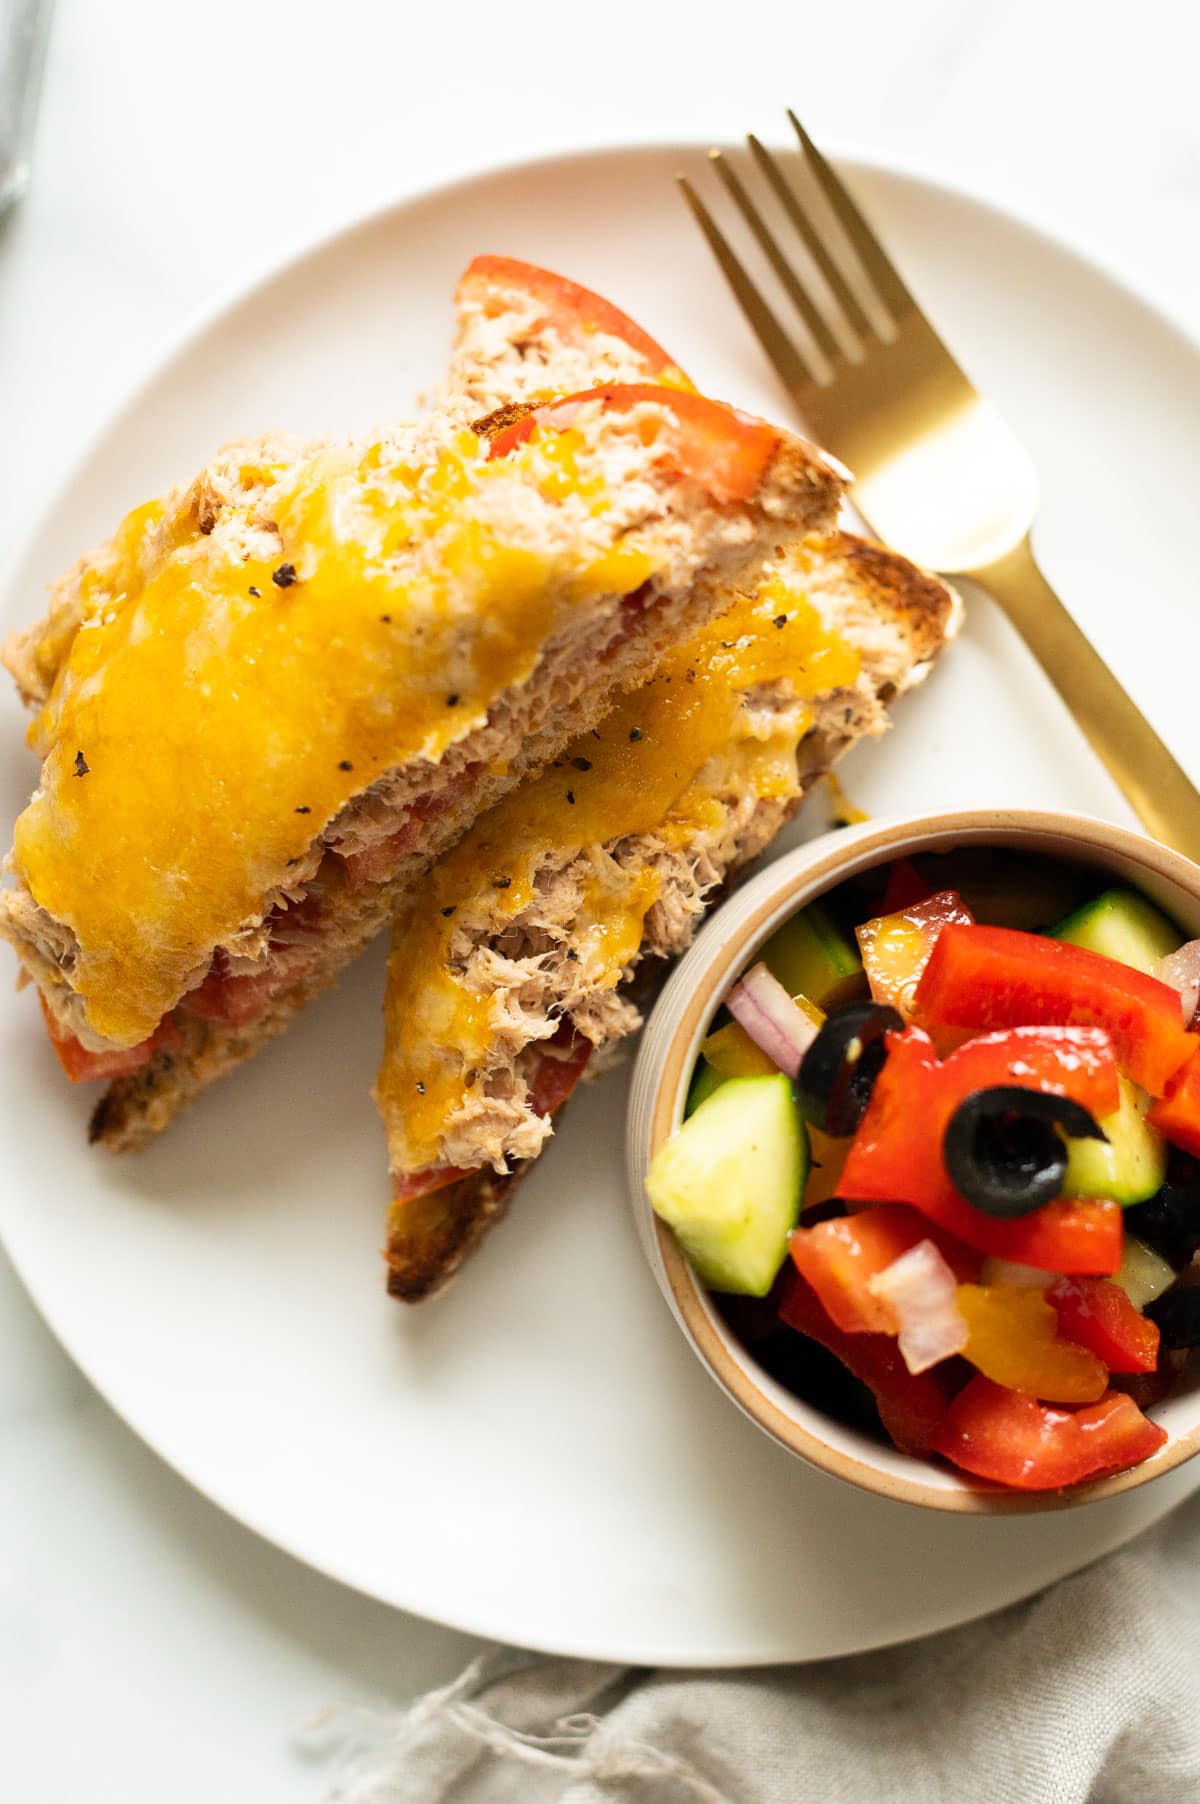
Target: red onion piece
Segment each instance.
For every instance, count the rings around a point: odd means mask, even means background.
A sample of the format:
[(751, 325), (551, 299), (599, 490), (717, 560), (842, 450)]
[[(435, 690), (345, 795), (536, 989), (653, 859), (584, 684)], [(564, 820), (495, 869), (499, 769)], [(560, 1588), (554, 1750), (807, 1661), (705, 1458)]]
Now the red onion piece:
[(1162, 959), (1159, 964), (1157, 974), (1162, 981), (1177, 989), (1181, 994), (1184, 1026), (1189, 1028), (1194, 1024), (1200, 1001), (1200, 939), (1194, 939)]
[(784, 987), (760, 960), (725, 997), (725, 1006), (758, 1047), (789, 1077), (795, 1078), (804, 1055), (819, 1030), (791, 998)]
[(910, 1373), (917, 1374), (964, 1349), (969, 1336), (968, 1325), (957, 1305), (957, 1280), (947, 1261), (932, 1241), (926, 1239), (907, 1251), (883, 1271), (870, 1278), (867, 1288), (890, 1308), (898, 1323), (900, 1352)]

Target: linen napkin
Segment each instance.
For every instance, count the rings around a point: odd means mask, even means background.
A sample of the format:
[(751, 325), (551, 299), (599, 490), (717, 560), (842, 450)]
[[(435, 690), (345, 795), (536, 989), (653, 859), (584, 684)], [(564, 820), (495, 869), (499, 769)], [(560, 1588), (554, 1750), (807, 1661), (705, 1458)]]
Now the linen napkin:
[(346, 1719), (329, 1804), (722, 1804), (1184, 1804), (1200, 1799), (1200, 1495), (1126, 1549), (1026, 1602), (980, 1622), (900, 1647), (815, 1664), (711, 1673), (638, 1669), (496, 1651), (474, 1662), (459, 1680), (393, 1716), (360, 1712)]

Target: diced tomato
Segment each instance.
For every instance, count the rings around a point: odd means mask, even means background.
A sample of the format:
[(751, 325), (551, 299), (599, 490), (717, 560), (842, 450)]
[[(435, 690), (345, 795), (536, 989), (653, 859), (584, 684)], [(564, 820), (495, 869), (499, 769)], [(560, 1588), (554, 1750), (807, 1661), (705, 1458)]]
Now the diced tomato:
[(951, 923), (971, 924), (973, 917), (955, 890), (945, 890), (910, 903), (856, 927), (856, 936), (874, 1001), (893, 1006), (907, 1019), (913, 1018), (917, 985), (943, 929)]
[(221, 961), (217, 961), (199, 986), (184, 995), (182, 1006), (202, 1019), (234, 1026), (247, 1025), (261, 1016), (272, 997), (291, 982), (289, 974), (272, 970), (256, 974), (230, 975)]
[(1158, 1365), (1160, 1327), (1136, 1308), (1121, 1286), (1096, 1277), (1074, 1276), (1061, 1278), (1046, 1291), (1046, 1300), (1056, 1311), (1062, 1338), (1092, 1351), (1112, 1373), (1153, 1372)]
[(356, 889), (367, 883), (382, 883), (392, 878), (398, 860), (421, 843), (423, 824), (446, 812), (453, 802), (460, 800), (475, 784), (484, 765), (478, 761), (470, 764), (437, 793), (418, 796), (408, 803), (402, 825), (391, 835), (358, 851), (337, 854), (342, 858), (351, 888)]
[(890, 1307), (870, 1291), (869, 1280), (923, 1240), (932, 1239), (960, 1280), (977, 1276), (981, 1258), (944, 1234), (916, 1209), (901, 1204), (884, 1204), (851, 1216), (828, 1219), (808, 1228), (796, 1228), (790, 1237), (789, 1248), (794, 1265), (812, 1287), (836, 1327), (844, 1333), (896, 1333), (897, 1325)]
[(833, 1322), (810, 1284), (794, 1270), (786, 1271), (784, 1290), (779, 1306), (779, 1319), (787, 1326), (816, 1341), (834, 1355), (872, 1392), (885, 1430), (900, 1450), (918, 1455), (930, 1451), (942, 1431), (953, 1394), (953, 1379), (946, 1367), (934, 1367), (916, 1376), (908, 1371), (893, 1334), (843, 1333)]
[(1022, 1218), (1002, 1221), (974, 1208), (953, 1188), (942, 1159), (942, 1138), (954, 1109), (970, 1092), (1000, 1084), (1021, 1084), (1070, 1096), (1099, 1118), (1116, 1110), (1119, 1095), (1113, 1048), (1106, 1034), (1095, 1028), (1020, 1028), (972, 1039), (939, 1064), (928, 1036), (918, 1027), (887, 1036), (888, 1055), (843, 1167), (838, 1193), (847, 1201), (908, 1202), (961, 1241), (983, 1253), (1060, 1272), (1102, 1274), (1118, 1270), (1124, 1237), (1120, 1208), (1111, 1202), (1057, 1200)]
[(311, 892), (292, 904), (280, 905), (269, 918), (271, 962), (268, 970), (231, 974), (224, 951), (219, 949), (204, 980), (183, 997), (180, 1006), (202, 1019), (239, 1027), (258, 1020), (273, 997), (290, 987), (313, 963), (324, 929), (323, 905), (319, 896)]
[(1179, 992), (1157, 979), (1094, 951), (1036, 934), (1001, 927), (954, 924), (941, 933), (918, 986), (915, 1002), (922, 1021), (955, 1027), (997, 1029), (1031, 1024), (1098, 1027), (1110, 1034), (1121, 1069), (1151, 1094), (1162, 1097), (1172, 1077), (1200, 1046), (1200, 1042), (1182, 1026)]
[(1024, 1490), (1057, 1490), (1137, 1465), (1159, 1449), (1167, 1439), (1166, 1431), (1144, 1416), (1130, 1396), (1110, 1390), (1098, 1402), (1075, 1410), (1041, 1403), (1026, 1393), (1012, 1391), (980, 1375), (969, 1382), (952, 1403), (931, 1447), (957, 1466), (983, 1478)]
[(536, 428), (567, 429), (584, 403), (599, 400), (607, 410), (628, 411), (648, 401), (658, 404), (672, 416), (673, 426), (663, 437), (663, 451), (676, 470), (706, 488), (716, 501), (724, 503), (745, 500), (756, 491), (781, 440), (777, 428), (696, 393), (645, 384), (600, 386), (535, 408), (490, 440), (489, 457), (504, 456), (530, 437)]
[[(629, 317), (607, 300), (569, 279), (515, 258), (480, 254), (472, 260), (459, 283), (455, 298), (461, 302), (473, 290), (480, 292), (488, 311), (487, 290), (518, 289), (536, 299), (562, 336), (577, 344), (598, 333), (620, 339), (645, 360), (648, 375), (673, 379), (690, 386), (670, 355)], [(497, 294), (497, 310), (503, 298)]]
[(535, 1068), (528, 1081), (530, 1107), (539, 1115), (553, 1115), (573, 1091), (594, 1049), (591, 1041), (576, 1033), (569, 1021), (564, 1021), (554, 1038), (545, 1043)]
[(391, 876), (399, 859), (419, 845), (421, 837), (421, 821), (411, 818), (393, 834), (358, 851), (340, 854), (346, 869), (347, 878), (352, 889), (357, 889), (367, 883), (383, 882)]
[(1165, 1095), (1153, 1104), (1148, 1115), (1149, 1122), (1176, 1145), (1200, 1158), (1200, 1048), (1168, 1083)]
[(131, 1048), (95, 1052), (85, 1048), (75, 1035), (63, 1033), (43, 997), (38, 993), (48, 1035), (65, 1073), (72, 1083), (96, 1080), (110, 1080), (133, 1074), (145, 1067), (158, 1052), (173, 1049), (180, 1041), (179, 1031), (172, 1015), (166, 1016), (152, 1035), (138, 1045)]
[(894, 861), (889, 870), (888, 879), (880, 909), (881, 916), (887, 916), (912, 906), (927, 899), (931, 893), (930, 888), (910, 860), (904, 858)]
[(1047, 1402), (1095, 1403), (1107, 1389), (1107, 1370), (1095, 1353), (1060, 1336), (1057, 1314), (1040, 1290), (1024, 1286), (962, 1284), (957, 1293), (958, 1308), (968, 1325), (968, 1339), (962, 1355), (988, 1378), (1009, 1389), (1025, 1391)]

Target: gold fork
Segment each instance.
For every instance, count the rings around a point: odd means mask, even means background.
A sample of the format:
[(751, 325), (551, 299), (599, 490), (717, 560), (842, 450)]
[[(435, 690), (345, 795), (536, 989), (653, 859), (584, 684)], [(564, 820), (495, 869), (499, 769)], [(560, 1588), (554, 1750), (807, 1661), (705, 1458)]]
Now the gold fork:
[(792, 112), (788, 112), (807, 167), (859, 265), (860, 303), (831, 234), (821, 230), (779, 164), (753, 135), (747, 140), (754, 160), (823, 279), (824, 294), (797, 274), (746, 187), (720, 151), (711, 152), (713, 166), (806, 328), (803, 344), (787, 332), (690, 183), (681, 176), (682, 192), (761, 345), (816, 437), (856, 472), (851, 497), (874, 535), (930, 569), (975, 579), (999, 602), (1059, 692), (1074, 719), (1150, 833), (1191, 858), (1200, 859), (1200, 793), (1069, 613), (1038, 568), (1029, 536), (1038, 502), (1037, 479), (1030, 459), (989, 401), (976, 390), (928, 321), (852, 199)]

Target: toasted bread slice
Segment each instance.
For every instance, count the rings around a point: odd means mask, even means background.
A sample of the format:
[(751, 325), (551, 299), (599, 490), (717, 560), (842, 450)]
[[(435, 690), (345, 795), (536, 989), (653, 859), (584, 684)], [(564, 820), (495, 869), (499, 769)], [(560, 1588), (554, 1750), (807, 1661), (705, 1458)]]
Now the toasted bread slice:
[[(889, 704), (920, 682), (958, 625), (959, 603), (946, 585), (876, 545), (839, 533), (792, 548), (758, 598), (741, 602), (669, 659), (645, 692), (629, 697), (537, 779), (483, 818), (433, 873), (419, 904), (394, 928), (378, 1099), (387, 1132), (394, 1193), (388, 1228), (389, 1290), (410, 1302), (436, 1292), (504, 1211), (514, 1183), (550, 1138), (552, 1113), (593, 1053), (607, 1056), (641, 1021), (630, 992), (640, 973), (682, 952), (722, 886), (769, 844), (809, 790), (858, 739), (884, 730)], [(695, 725), (696, 709), (710, 715), (708, 728)]]
[(236, 455), (182, 494), (126, 523), (116, 541), (73, 578), (42, 636), (15, 653), (30, 690), (50, 688), (31, 735), (44, 760), (39, 790), (17, 824), (12, 887), (0, 895), (0, 927), (38, 984), (52, 1034), (71, 1072), (121, 1075), (97, 1110), (92, 1137), (122, 1150), (162, 1127), (182, 1103), (273, 1036), (388, 920), (408, 889), (470, 822), (604, 711), (618, 685), (644, 681), (671, 643), (722, 605), (728, 583), (752, 574), (797, 524), (831, 515), (842, 480), (804, 442), (679, 389), (608, 387), (537, 411), (488, 439), (443, 416), (370, 447), (322, 449), (273, 462)]
[[(754, 599), (741, 598), (722, 622), (673, 654), (643, 697), (627, 697), (596, 731), (579, 739), (552, 770), (485, 819), (432, 877), (437, 895), (396, 924), (385, 1013), (386, 1043), (377, 1092), (387, 1134), (393, 1189), (387, 1248), (390, 1292), (411, 1302), (437, 1292), (505, 1209), (513, 1187), (550, 1134), (550, 1117), (586, 1064), (591, 1072), (640, 1021), (633, 999), (649, 975), (686, 945), (706, 908), (736, 872), (768, 844), (815, 781), (861, 736), (882, 731), (889, 702), (921, 680), (958, 623), (959, 600), (946, 586), (878, 546), (835, 532), (788, 547)], [(458, 334), (442, 401), (449, 409), (521, 407), (566, 373), (581, 381), (594, 366), (611, 379), (655, 378), (691, 387), (667, 352), (611, 304), (568, 280), (510, 259), (478, 258), (458, 285)], [(695, 731), (696, 697), (708, 726)]]

